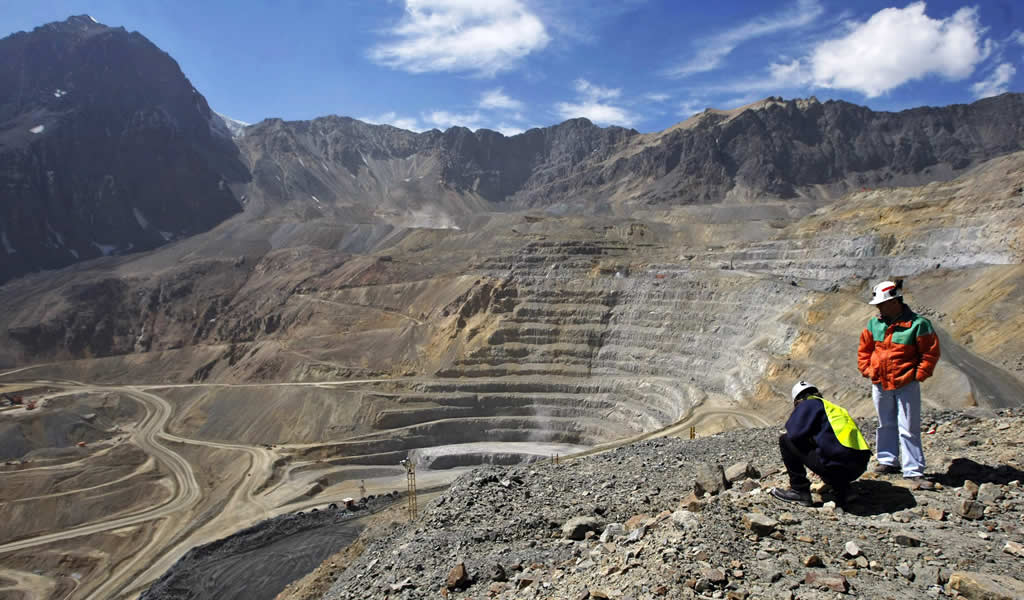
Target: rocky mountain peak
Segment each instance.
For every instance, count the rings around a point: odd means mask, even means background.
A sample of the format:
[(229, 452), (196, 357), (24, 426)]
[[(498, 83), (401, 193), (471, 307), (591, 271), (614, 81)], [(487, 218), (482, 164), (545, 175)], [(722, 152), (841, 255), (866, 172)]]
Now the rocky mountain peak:
[(249, 179), (230, 136), (218, 135), (217, 120), (202, 95), (195, 90), (173, 59), (140, 34), (106, 26), (83, 14), (0, 39), (0, 184), (5, 200), (0, 206), (0, 231), (4, 240), (0, 262), (0, 281), (42, 268), (56, 268), (89, 258), (146, 249), (207, 229), (241, 209), (227, 183)]
[[(101, 23), (93, 17), (84, 13), (83, 15), (73, 15), (62, 21), (49, 23), (36, 28), (33, 32), (44, 31), (65, 34), (72, 34), (80, 36), (85, 36), (100, 33), (114, 29)], [(117, 30), (124, 31), (124, 27), (118, 27)]]

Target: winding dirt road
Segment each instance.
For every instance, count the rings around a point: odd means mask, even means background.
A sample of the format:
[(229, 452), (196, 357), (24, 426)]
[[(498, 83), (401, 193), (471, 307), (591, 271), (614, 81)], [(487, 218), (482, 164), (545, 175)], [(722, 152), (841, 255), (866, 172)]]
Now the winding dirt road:
[[(123, 592), (128, 585), (140, 585), (156, 579), (193, 546), (211, 541), (244, 527), (281, 513), (296, 510), (297, 506), (269, 507), (256, 491), (271, 477), (277, 454), (261, 447), (184, 438), (167, 432), (166, 427), (173, 414), (173, 407), (167, 400), (150, 390), (201, 387), (251, 387), (247, 384), (94, 385), (70, 380), (45, 380), (32, 383), (62, 388), (61, 392), (46, 394), (46, 399), (85, 393), (122, 393), (137, 401), (144, 407), (145, 415), (128, 437), (169, 473), (175, 490), (170, 498), (156, 506), (124, 516), (90, 523), (62, 531), (19, 540), (0, 545), (0, 555), (64, 540), (136, 525), (174, 515), (181, 516), (196, 506), (202, 498), (202, 492), (191, 466), (186, 459), (162, 442), (197, 445), (241, 452), (249, 456), (249, 465), (227, 504), (216, 517), (169, 548), (165, 547), (178, 533), (177, 528), (161, 524), (146, 546), (116, 568), (88, 598), (105, 600)], [(251, 386), (292, 386), (325, 388), (395, 380), (375, 379), (259, 384)], [(58, 470), (70, 468), (70, 462), (24, 470)], [(26, 370), (18, 369), (2, 373), (1, 377)], [(73, 490), (66, 494), (78, 493), (86, 490)], [(96, 487), (110, 486), (111, 482)], [(73, 461), (79, 465), (85, 460)]]
[[(152, 470), (154, 467), (155, 460), (150, 456), (144, 463), (129, 473), (120, 477), (92, 486), (47, 494), (27, 497), (22, 497), (7, 501), (7, 504), (12, 504), (24, 502), (40, 500), (46, 498), (50, 498), (77, 494), (96, 490), (112, 486), (126, 481)], [(26, 469), (16, 472), (20, 474), (32, 470)]]
[(370, 305), (347, 302), (342, 302), (335, 300), (330, 300), (306, 294), (295, 293), (294, 296), (311, 301), (319, 302), (338, 306), (342, 308), (350, 308), (354, 307), (367, 309), (377, 311), (381, 313), (405, 319), (410, 320), (420, 325), (424, 325), (424, 321), (401, 312)]
[(50, 397), (83, 393), (123, 392), (141, 401), (147, 411), (137, 431), (131, 436), (142, 450), (154, 458), (169, 471), (175, 484), (175, 491), (169, 500), (155, 507), (122, 517), (87, 524), (62, 531), (7, 543), (0, 546), (0, 554), (46, 544), (53, 542), (129, 526), (166, 516), (188, 507), (200, 499), (201, 493), (190, 464), (179, 455), (157, 441), (173, 411), (167, 402), (154, 402), (146, 395), (130, 388), (85, 387), (57, 394)]

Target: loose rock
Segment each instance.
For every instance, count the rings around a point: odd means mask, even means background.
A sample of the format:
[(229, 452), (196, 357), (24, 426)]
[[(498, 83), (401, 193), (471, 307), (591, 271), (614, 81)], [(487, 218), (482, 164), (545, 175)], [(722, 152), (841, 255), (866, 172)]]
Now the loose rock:
[(1003, 549), (1005, 553), (1020, 557), (1024, 557), (1024, 545), (1013, 541), (1007, 541)]
[(671, 518), (672, 523), (677, 527), (681, 529), (694, 530), (699, 527), (699, 521), (696, 515), (690, 511), (680, 510), (672, 513)]
[(717, 464), (703, 464), (698, 467), (694, 482), (694, 492), (698, 497), (705, 494), (716, 495), (727, 489), (728, 486), (722, 466)]
[(447, 589), (465, 588), (471, 581), (464, 563), (460, 563), (453, 567), (447, 577), (446, 585)]
[(847, 592), (849, 588), (848, 582), (845, 576), (838, 574), (823, 573), (814, 571), (811, 571), (806, 574), (804, 581), (805, 584), (829, 589), (836, 592), (843, 593)]
[(743, 522), (745, 526), (759, 536), (763, 537), (769, 535), (775, 531), (778, 524), (778, 522), (761, 513), (746, 513), (743, 517)]
[(732, 465), (724, 471), (725, 479), (730, 483), (734, 483), (746, 479), (756, 479), (760, 477), (759, 471), (749, 462), (743, 461)]
[(1024, 582), (1007, 576), (969, 572), (954, 572), (950, 577), (948, 587), (952, 591), (957, 592), (965, 598), (972, 600), (1017, 600), (1024, 597)]
[(857, 557), (861, 555), (861, 550), (859, 546), (853, 541), (847, 541), (844, 547), (845, 552), (845, 556), (852, 558)]
[(984, 514), (984, 507), (981, 503), (971, 500), (962, 500), (957, 506), (957, 511), (959, 515), (967, 519), (976, 520), (983, 518)]

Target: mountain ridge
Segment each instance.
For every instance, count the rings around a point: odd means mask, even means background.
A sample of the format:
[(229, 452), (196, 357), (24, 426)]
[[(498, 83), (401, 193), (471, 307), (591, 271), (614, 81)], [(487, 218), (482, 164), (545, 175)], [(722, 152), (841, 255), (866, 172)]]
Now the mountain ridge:
[[(462, 194), (480, 196), (495, 210), (541, 210), (555, 213), (622, 214), (655, 206), (716, 203), (741, 197), (745, 202), (809, 199), (813, 205), (827, 202), (852, 189), (885, 185), (913, 185), (948, 179), (983, 160), (1020, 149), (1024, 143), (1024, 130), (1017, 124), (1024, 113), (1024, 95), (1008, 94), (967, 105), (910, 109), (896, 113), (877, 112), (849, 102), (770, 98), (732, 111), (709, 110), (664, 131), (647, 134), (620, 128), (600, 128), (581, 118), (507, 137), (486, 129), (471, 130), (459, 127), (415, 133), (385, 125), (366, 124), (349, 117), (329, 116), (306, 121), (266, 120), (251, 127), (242, 149), (266, 135), (312, 135), (328, 148), (314, 157), (341, 164), (357, 179), (362, 164), (359, 152), (371, 151), (381, 159), (407, 159), (415, 154), (432, 155), (439, 160), (435, 174), (440, 182)], [(300, 169), (299, 178), (313, 177), (323, 189), (332, 187), (318, 169)], [(282, 154), (293, 150), (292, 143), (277, 148)], [(1010, 126), (990, 125), (1005, 120)]]
[[(53, 268), (106, 254), (142, 251), (212, 228), (241, 211), (244, 222), (282, 214), (288, 219), (388, 227), (451, 226), (490, 212), (538, 211), (556, 215), (627, 215), (693, 204), (779, 205), (776, 214), (806, 214), (854, 189), (948, 180), (984, 160), (1024, 148), (1024, 96), (1010, 93), (968, 104), (879, 112), (844, 101), (771, 97), (731, 110), (708, 109), (661, 132), (644, 133), (618, 127), (599, 127), (582, 117), (508, 136), (486, 129), (451, 128), (417, 133), (333, 115), (300, 122), (271, 118), (244, 127), (213, 113), (171, 57), (136, 32), (105, 26), (84, 15), (0, 39), (0, 82), (10, 81), (8, 96), (0, 98), (0, 162), (11, 201), (4, 216), (1, 281), (41, 268)], [(99, 128), (61, 123), (84, 111), (108, 133), (121, 130), (119, 140), (83, 158), (66, 149), (108, 138)], [(90, 76), (89, 61), (109, 67), (115, 54), (127, 56), (128, 68), (106, 69), (118, 75)], [(73, 77), (95, 79), (96, 99), (80, 100)], [(25, 48), (53, 38), (65, 52), (28, 54)], [(163, 74), (155, 78), (122, 75), (139, 71), (142, 64)], [(26, 83), (14, 73), (51, 73)], [(117, 40), (118, 53), (105, 50), (104, 40)], [(141, 105), (126, 106), (122, 97), (141, 97)], [(67, 182), (68, 170), (80, 173)]]

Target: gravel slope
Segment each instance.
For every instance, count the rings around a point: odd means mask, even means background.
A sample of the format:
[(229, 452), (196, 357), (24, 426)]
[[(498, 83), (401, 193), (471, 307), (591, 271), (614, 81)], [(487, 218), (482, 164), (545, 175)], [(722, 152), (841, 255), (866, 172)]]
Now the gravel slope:
[[(924, 422), (937, 425), (936, 433), (925, 436), (929, 469), (939, 484), (937, 491), (909, 490), (902, 478), (865, 476), (857, 485), (862, 499), (845, 511), (820, 502), (813, 509), (784, 504), (768, 496), (768, 487), (786, 483), (776, 445), (777, 428), (734, 431), (695, 441), (658, 438), (567, 463), (485, 468), (464, 476), (428, 507), (418, 522), (378, 539), (338, 577), (325, 599), (372, 598), (588, 598), (835, 598), (838, 590), (865, 598), (939, 597), (953, 584), (971, 598), (971, 584), (1013, 590), (1014, 581), (990, 581), (989, 575), (1024, 580), (1024, 549), (1014, 545), (1024, 542), (1024, 449), (1024, 412), (1017, 410), (930, 413)], [(762, 477), (735, 482), (730, 490), (698, 500), (691, 496), (698, 471), (749, 460)], [(564, 527), (572, 518), (592, 518), (590, 534)], [(619, 535), (598, 536), (614, 523), (622, 525)], [(864, 422), (862, 428), (872, 444), (875, 423)], [(847, 541), (859, 547), (851, 554)]]

